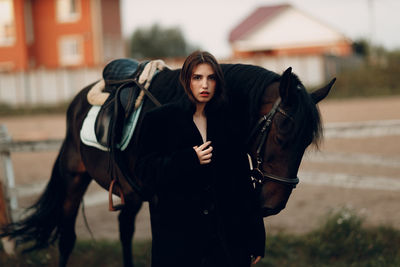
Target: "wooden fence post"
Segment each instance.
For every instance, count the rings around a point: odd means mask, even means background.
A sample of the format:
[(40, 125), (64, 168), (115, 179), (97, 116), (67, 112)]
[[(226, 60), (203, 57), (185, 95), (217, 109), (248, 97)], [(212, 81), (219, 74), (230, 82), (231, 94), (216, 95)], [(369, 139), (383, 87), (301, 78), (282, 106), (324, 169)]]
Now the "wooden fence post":
[[(4, 175), (2, 175), (3, 179), (0, 179), (0, 227), (3, 227), (8, 224), (12, 222), (11, 210), (17, 208), (17, 200), (15, 195), (10, 198), (8, 189), (10, 188), (14, 189), (15, 185), (13, 168), (11, 159), (11, 155), (10, 151), (5, 150), (0, 152), (0, 161), (2, 162)], [(14, 240), (10, 240), (7, 238), (3, 238), (1, 239), (5, 252), (8, 254), (14, 254), (15, 250), (15, 244)], [(11, 141), (11, 137), (8, 135), (6, 125), (0, 125), (0, 143), (6, 143)]]

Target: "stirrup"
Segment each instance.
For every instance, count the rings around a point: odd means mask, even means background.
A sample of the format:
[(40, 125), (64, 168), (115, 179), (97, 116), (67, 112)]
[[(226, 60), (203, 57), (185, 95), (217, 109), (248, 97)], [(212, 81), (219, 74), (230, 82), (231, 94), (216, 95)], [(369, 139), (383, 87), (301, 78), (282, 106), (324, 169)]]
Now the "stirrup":
[(121, 201), (121, 203), (117, 205), (114, 205), (113, 202), (112, 196), (113, 188), (116, 183), (118, 184), (118, 181), (115, 179), (113, 179), (110, 185), (109, 190), (109, 211), (117, 211), (122, 209), (122, 208), (125, 204), (124, 196), (121, 189), (119, 185), (117, 185), (118, 190)]

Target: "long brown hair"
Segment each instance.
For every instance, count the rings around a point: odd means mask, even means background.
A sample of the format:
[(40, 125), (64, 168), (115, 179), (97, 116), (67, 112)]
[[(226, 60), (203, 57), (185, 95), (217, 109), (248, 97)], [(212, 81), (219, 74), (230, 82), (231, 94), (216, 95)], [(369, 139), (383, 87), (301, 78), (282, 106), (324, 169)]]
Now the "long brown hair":
[(180, 81), (186, 93), (190, 100), (194, 103), (196, 102), (190, 87), (191, 77), (192, 79), (193, 69), (198, 65), (204, 63), (209, 64), (213, 70), (215, 75), (216, 83), (215, 93), (213, 97), (210, 102), (205, 106), (216, 106), (225, 102), (225, 84), (222, 70), (220, 66), (214, 56), (210, 53), (206, 51), (195, 51), (187, 57), (182, 67), (180, 74)]

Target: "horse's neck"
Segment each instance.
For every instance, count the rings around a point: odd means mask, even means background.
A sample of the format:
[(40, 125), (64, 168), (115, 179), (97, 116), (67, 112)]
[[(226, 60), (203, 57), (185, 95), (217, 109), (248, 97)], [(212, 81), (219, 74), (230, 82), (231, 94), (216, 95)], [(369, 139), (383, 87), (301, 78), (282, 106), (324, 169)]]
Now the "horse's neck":
[(166, 104), (177, 100), (182, 96), (184, 92), (180, 85), (179, 78), (179, 70), (172, 70), (166, 69), (159, 73), (154, 79), (150, 88), (150, 90), (153, 94), (162, 104)]

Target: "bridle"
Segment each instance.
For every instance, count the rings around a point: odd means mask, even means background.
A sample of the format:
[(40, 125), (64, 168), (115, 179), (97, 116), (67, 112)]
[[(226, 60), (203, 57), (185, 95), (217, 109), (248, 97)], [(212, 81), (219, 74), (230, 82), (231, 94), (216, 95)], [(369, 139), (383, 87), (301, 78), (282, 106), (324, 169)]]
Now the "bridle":
[(293, 121), (294, 121), (293, 117), (291, 116), (285, 111), (280, 107), (281, 99), (282, 98), (278, 98), (274, 104), (272, 109), (265, 115), (260, 118), (257, 123), (250, 135), (250, 139), (254, 136), (257, 131), (261, 128), (258, 136), (260, 136), (256, 151), (256, 166), (257, 167), (253, 168), (252, 160), (249, 154), (249, 160), (251, 173), (251, 177), (255, 186), (259, 186), (264, 184), (268, 180), (272, 180), (280, 182), (287, 186), (291, 186), (294, 189), (299, 182), (299, 177), (292, 178), (282, 177), (277, 175), (271, 174), (265, 174), (262, 170), (262, 162), (263, 164), (262, 155), (262, 151), (265, 142), (270, 130), (271, 125), (274, 115), (278, 112)]

